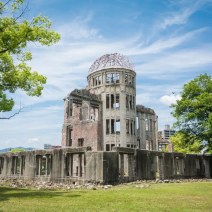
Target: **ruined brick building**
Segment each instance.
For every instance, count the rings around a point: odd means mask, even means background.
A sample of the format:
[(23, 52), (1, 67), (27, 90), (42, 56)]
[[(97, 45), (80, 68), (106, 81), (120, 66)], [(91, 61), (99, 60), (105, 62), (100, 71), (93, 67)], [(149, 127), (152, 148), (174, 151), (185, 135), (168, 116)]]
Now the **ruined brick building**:
[(91, 146), (94, 151), (98, 150), (111, 151), (113, 147), (125, 147), (152, 150), (157, 150), (157, 116), (153, 110), (140, 105), (136, 105), (136, 73), (132, 65), (127, 57), (116, 53), (114, 54), (108, 54), (104, 55), (95, 61), (90, 68), (87, 76), (88, 86), (84, 89), (72, 91), (64, 100), (65, 104), (64, 122), (63, 129), (62, 146), (65, 147), (70, 146), (74, 147), (87, 146)]
[(166, 153), (168, 152), (158, 152), (157, 135), (157, 116), (153, 110), (140, 105), (136, 105), (136, 72), (127, 57), (117, 54), (107, 54), (96, 60), (91, 67), (88, 74), (88, 86), (84, 89), (72, 91), (64, 100), (64, 122), (62, 130), (62, 148), (46, 150), (38, 150), (14, 153), (0, 153), (0, 178), (18, 178), (30, 180), (39, 180), (76, 183), (96, 182), (103, 183), (115, 183), (133, 181), (142, 179), (153, 180), (157, 178), (163, 179), (184, 178), (212, 178), (212, 155), (200, 154)]

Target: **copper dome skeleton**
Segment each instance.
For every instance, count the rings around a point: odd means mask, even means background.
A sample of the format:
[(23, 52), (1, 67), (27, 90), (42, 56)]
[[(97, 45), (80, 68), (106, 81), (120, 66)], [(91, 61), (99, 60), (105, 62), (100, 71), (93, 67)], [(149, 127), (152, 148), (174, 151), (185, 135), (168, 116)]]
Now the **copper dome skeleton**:
[(128, 69), (134, 71), (134, 69), (133, 64), (129, 61), (128, 57), (125, 56), (117, 53), (112, 53), (114, 54), (106, 54), (102, 56), (95, 61), (90, 68), (88, 73), (89, 75), (100, 70), (102, 70), (112, 68), (119, 68)]

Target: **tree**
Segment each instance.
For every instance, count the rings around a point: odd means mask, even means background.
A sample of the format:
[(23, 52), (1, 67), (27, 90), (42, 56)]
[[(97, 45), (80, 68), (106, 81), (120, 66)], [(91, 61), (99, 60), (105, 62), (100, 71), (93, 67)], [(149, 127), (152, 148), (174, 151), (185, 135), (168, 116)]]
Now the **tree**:
[(37, 43), (48, 46), (58, 42), (60, 38), (59, 34), (51, 30), (51, 22), (47, 18), (42, 16), (38, 16), (29, 21), (25, 20), (22, 20), (22, 17), (25, 12), (28, 6), (24, 4), (24, 0), (8, 0), (6, 1), (0, 1), (0, 112), (4, 112), (13, 110), (14, 104), (14, 100), (8, 97), (8, 94), (13, 93), (20, 89), (30, 96), (39, 96), (42, 94), (43, 86), (46, 82), (46, 77), (38, 74), (38, 72), (32, 70), (27, 64), (28, 61), (32, 59), (32, 54), (28, 51), (26, 49), (29, 43)]
[(200, 153), (203, 147), (203, 145), (201, 145), (201, 141), (196, 139), (196, 137), (194, 136), (189, 135), (181, 132), (177, 132), (169, 138), (171, 142), (174, 146), (174, 150), (175, 152), (190, 153)]
[(22, 152), (26, 150), (23, 148), (21, 148), (17, 147), (19, 148), (14, 148), (9, 151), (13, 153), (19, 152)]
[(203, 144), (207, 147), (208, 151), (212, 151), (212, 80), (210, 75), (205, 74), (197, 77), (186, 84), (185, 84), (181, 93), (181, 99), (171, 106), (174, 110), (172, 114), (177, 120), (175, 127), (179, 129), (180, 133), (182, 133), (189, 138), (194, 138), (202, 144)]

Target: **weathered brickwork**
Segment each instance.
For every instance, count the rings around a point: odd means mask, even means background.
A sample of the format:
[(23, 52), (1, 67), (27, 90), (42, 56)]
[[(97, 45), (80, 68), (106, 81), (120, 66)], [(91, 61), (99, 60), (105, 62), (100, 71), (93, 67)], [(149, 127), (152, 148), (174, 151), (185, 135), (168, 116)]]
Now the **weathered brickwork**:
[(102, 149), (102, 122), (101, 117), (102, 107), (101, 102), (96, 95), (90, 94), (87, 90), (83, 89), (81, 90), (75, 90), (68, 95), (64, 101), (65, 103), (64, 123), (62, 133), (62, 146), (65, 147), (67, 146), (72, 147), (88, 146), (92, 147), (92, 150), (96, 151)]

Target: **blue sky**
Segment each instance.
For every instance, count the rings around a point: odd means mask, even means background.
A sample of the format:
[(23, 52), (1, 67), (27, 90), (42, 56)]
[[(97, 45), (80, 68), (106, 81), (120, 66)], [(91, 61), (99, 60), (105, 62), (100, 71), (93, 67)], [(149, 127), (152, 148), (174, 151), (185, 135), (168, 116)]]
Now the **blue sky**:
[[(61, 132), (63, 121), (63, 98), (71, 91), (76, 88), (84, 88), (87, 83), (86, 79), (89, 68), (96, 59), (104, 54), (117, 52), (128, 56), (135, 67), (137, 75), (137, 104), (142, 104), (155, 110), (159, 118), (159, 130), (166, 124), (171, 124), (175, 121), (170, 114), (170, 104), (175, 102), (180, 96), (180, 92), (184, 83), (203, 73), (212, 74), (212, 0), (109, 0), (105, 1), (93, 0), (53, 0), (49, 1), (37, 0), (30, 0), (29, 9), (25, 17), (27, 19), (40, 14), (47, 16), (53, 23), (53, 28), (61, 34), (61, 41), (56, 45), (49, 47), (44, 47), (31, 43), (28, 48), (33, 54), (33, 58), (30, 64), (32, 68), (48, 78), (42, 97), (38, 98), (26, 96), (23, 92), (17, 92), (14, 96), (17, 102), (16, 109), (21, 105), (25, 107), (23, 112), (12, 119), (0, 121), (0, 148), (22, 146), (27, 147), (42, 148), (45, 143), (56, 145), (61, 145)], [(8, 115), (2, 112), (1, 117)]]

